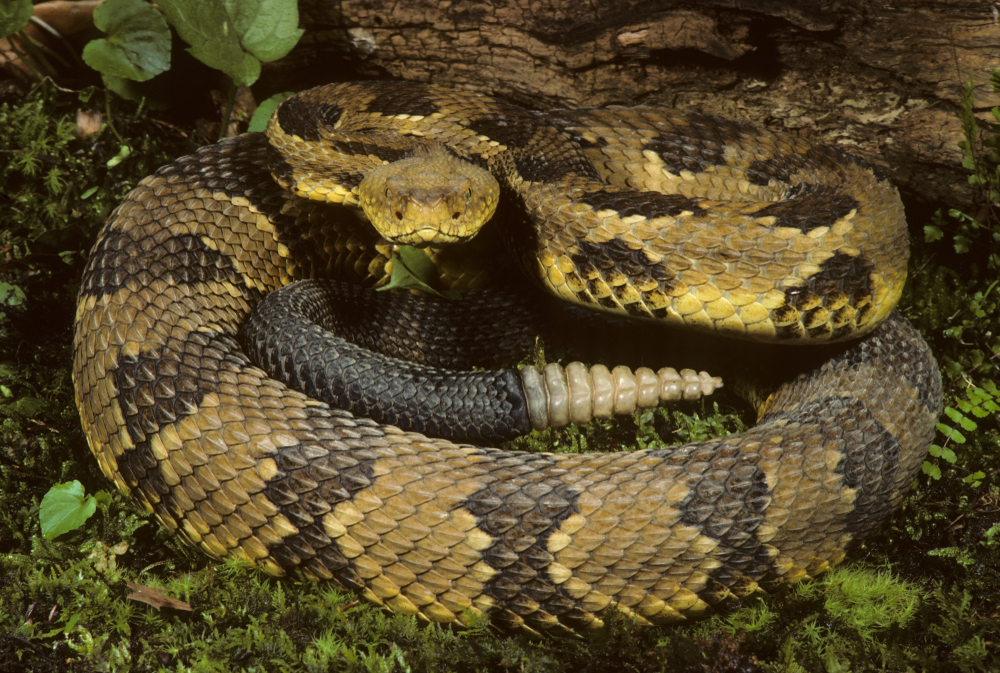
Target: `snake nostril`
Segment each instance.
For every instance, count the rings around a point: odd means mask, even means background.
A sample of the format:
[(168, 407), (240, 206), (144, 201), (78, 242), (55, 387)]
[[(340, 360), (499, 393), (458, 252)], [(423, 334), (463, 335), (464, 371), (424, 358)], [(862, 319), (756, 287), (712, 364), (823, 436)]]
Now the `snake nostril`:
[(403, 218), (402, 213), (399, 211), (395, 211), (395, 215), (396, 219), (401, 221)]
[(454, 212), (452, 216), (452, 220), (456, 220), (459, 219), (460, 215), (461, 214), (457, 211), (455, 212)]

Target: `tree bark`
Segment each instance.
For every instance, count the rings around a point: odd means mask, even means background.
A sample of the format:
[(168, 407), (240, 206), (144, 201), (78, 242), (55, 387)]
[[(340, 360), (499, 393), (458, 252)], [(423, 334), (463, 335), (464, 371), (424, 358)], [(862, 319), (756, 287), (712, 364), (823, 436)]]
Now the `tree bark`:
[(755, 123), (836, 145), (887, 169), (913, 207), (942, 203), (967, 207), (972, 199), (960, 161), (961, 126), (956, 114), (965, 82), (975, 83), (975, 108), (985, 119), (1000, 99), (988, 83), (991, 70), (1000, 66), (1000, 5), (984, 0), (850, 0), (706, 0), (683, 2), (670, 0), (305, 0), (301, 4), (307, 34), (302, 44), (270, 74), (295, 87), (358, 77), (398, 78), (482, 91), (534, 108), (648, 104), (691, 109)]

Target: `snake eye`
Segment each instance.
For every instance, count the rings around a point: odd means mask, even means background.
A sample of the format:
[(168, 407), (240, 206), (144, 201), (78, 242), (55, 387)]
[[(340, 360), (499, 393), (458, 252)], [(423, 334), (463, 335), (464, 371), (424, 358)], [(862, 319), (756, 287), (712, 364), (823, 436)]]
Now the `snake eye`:
[(385, 193), (386, 199), (391, 198), (391, 192), (389, 188), (386, 188)]
[(471, 187), (466, 191), (465, 195), (466, 199), (467, 199), (471, 200), (473, 195), (473, 191)]

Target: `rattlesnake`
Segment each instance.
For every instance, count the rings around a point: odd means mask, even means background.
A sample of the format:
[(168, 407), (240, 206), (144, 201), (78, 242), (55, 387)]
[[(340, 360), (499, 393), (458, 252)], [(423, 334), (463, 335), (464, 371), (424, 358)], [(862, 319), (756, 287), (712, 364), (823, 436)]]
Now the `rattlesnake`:
[[(600, 611), (613, 605), (644, 623), (669, 623), (700, 614), (714, 602), (810, 577), (842, 559), (848, 547), (883, 523), (909, 486), (932, 438), (942, 399), (936, 364), (916, 330), (892, 311), (905, 277), (907, 238), (899, 196), (879, 170), (836, 150), (745, 124), (688, 112), (633, 107), (537, 113), (482, 95), (398, 81), (322, 86), (285, 101), (270, 123), (270, 137), (251, 133), (201, 149), (145, 178), (114, 212), (96, 242), (82, 284), (76, 321), (74, 379), (84, 430), (103, 471), (170, 529), (215, 557), (247, 557), (275, 575), (294, 568), (357, 590), (373, 601), (437, 622), (459, 622), (484, 612), (501, 628), (555, 633), (600, 625)], [(383, 272), (387, 248), (345, 208), (326, 201), (358, 202), (357, 187), (369, 169), (415, 154), (443, 152), (496, 175), (501, 204), (513, 204), (527, 232), (512, 243), (527, 274), (561, 298), (602, 310), (759, 339), (827, 342), (823, 364), (779, 387), (762, 406), (759, 425), (742, 434), (669, 449), (585, 455), (530, 454), (454, 444), (352, 416), (287, 388), (250, 364), (238, 340), (248, 316), (265, 295), (297, 278), (356, 276), (373, 285)], [(473, 286), (474, 273), (449, 279)], [(327, 166), (334, 153), (347, 154), (347, 161)]]

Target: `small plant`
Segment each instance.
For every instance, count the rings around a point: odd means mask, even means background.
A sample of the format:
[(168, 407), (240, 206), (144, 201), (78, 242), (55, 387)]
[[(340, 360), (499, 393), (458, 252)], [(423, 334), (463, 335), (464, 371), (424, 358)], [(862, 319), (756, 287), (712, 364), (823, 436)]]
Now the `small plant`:
[(186, 50), (198, 60), (226, 75), (230, 83), (219, 134), (224, 136), (229, 125), (237, 88), (250, 86), (260, 77), (261, 62), (273, 61), (286, 55), (298, 41), (303, 32), (298, 26), (297, 0), (252, 0), (237, 3), (220, 0), (163, 0), (157, 3), (158, 10), (143, 0), (107, 0), (95, 10), (95, 24), (109, 36), (88, 44), (83, 55), (87, 64), (101, 72), (107, 87), (126, 98), (138, 100), (151, 90), (136, 88), (135, 83), (150, 80), (170, 68), (170, 37), (167, 22), (189, 46)]
[[(988, 268), (995, 271), (1000, 269), (1000, 107), (992, 108), (991, 113), (996, 122), (980, 122), (974, 114), (974, 82), (970, 79), (964, 90), (958, 115), (962, 123), (964, 139), (958, 143), (963, 155), (962, 165), (969, 171), (968, 181), (978, 194), (977, 200), (982, 205), (974, 216), (957, 209), (949, 209), (946, 217), (943, 211), (938, 211), (932, 224), (925, 227), (925, 235), (928, 242), (940, 240), (946, 230), (951, 232), (955, 253), (968, 254), (974, 249), (974, 243), (979, 242), (978, 248), (984, 251)], [(1000, 68), (993, 71), (990, 81), (994, 92), (1000, 92)]]
[[(963, 156), (962, 165), (969, 171), (968, 182), (974, 189), (976, 205), (974, 216), (957, 209), (936, 212), (932, 224), (925, 226), (925, 240), (932, 244), (950, 234), (955, 254), (970, 257), (969, 271), (974, 277), (983, 273), (991, 282), (983, 288), (958, 292), (948, 307), (949, 313), (936, 315), (936, 322), (944, 327), (943, 336), (950, 341), (951, 347), (938, 355), (945, 379), (962, 390), (952, 394), (937, 428), (945, 440), (930, 446), (930, 460), (924, 461), (922, 471), (934, 481), (942, 478), (942, 463), (961, 466), (967, 471), (964, 481), (977, 488), (988, 474), (986, 470), (961, 464), (956, 449), (967, 444), (967, 435), (977, 431), (985, 420), (993, 430), (1000, 411), (1000, 392), (996, 383), (1000, 377), (1000, 282), (992, 279), (1000, 268), (1000, 107), (993, 107), (991, 113), (996, 122), (980, 122), (974, 111), (974, 84), (970, 81), (964, 89), (959, 112), (964, 138), (959, 144)], [(928, 287), (923, 291), (946, 292), (942, 269), (935, 281), (935, 288)], [(1000, 69), (993, 71), (990, 81), (994, 91), (1000, 92)]]
[(395, 246), (391, 254), (391, 273), (389, 283), (377, 289), (382, 291), (391, 289), (410, 290), (415, 290), (436, 296), (454, 300), (461, 298), (461, 292), (454, 290), (437, 290), (432, 285), (437, 274), (437, 269), (425, 252), (412, 246)]
[[(955, 404), (957, 408), (950, 406), (945, 406), (944, 413), (946, 418), (966, 432), (975, 432), (979, 425), (969, 415), (981, 419), (989, 417), (1000, 412), (1000, 391), (992, 380), (987, 380), (980, 386), (971, 385), (967, 391), (965, 399), (958, 399)], [(957, 456), (949, 446), (950, 442), (959, 445), (966, 444), (966, 436), (957, 428), (945, 421), (937, 423), (937, 428), (946, 439), (943, 445), (932, 444), (929, 451), (931, 456), (941, 458), (951, 464), (956, 464)], [(940, 479), (941, 475), (940, 468), (935, 464), (925, 461), (923, 465), (923, 472), (934, 479)], [(985, 473), (977, 470), (965, 477), (965, 481), (975, 487), (980, 485)]]
[(80, 527), (95, 513), (98, 503), (110, 504), (110, 495), (103, 490), (94, 495), (86, 495), (82, 483), (75, 481), (55, 485), (46, 494), (41, 503), (39, 514), (42, 534), (45, 539), (50, 540)]

